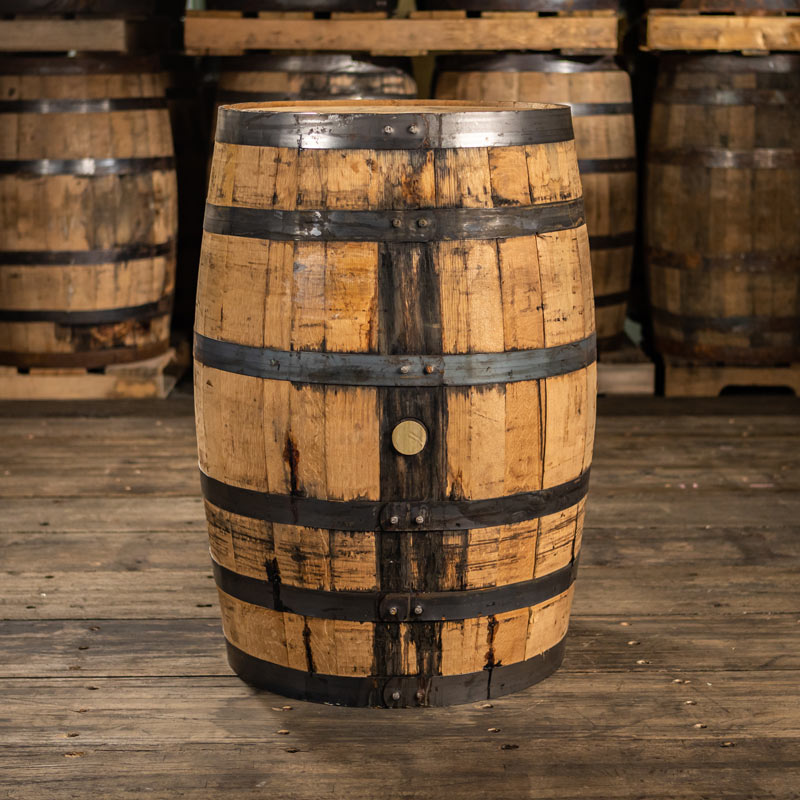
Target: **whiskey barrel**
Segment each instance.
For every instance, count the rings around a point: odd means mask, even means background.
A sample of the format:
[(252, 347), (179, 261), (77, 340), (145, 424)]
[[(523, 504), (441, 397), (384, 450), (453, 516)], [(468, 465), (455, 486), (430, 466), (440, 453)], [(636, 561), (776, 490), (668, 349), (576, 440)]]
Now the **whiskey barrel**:
[(749, 57), (728, 54), (664, 58), (655, 95), (649, 145), (646, 238), (655, 347), (662, 354), (701, 363), (769, 365), (796, 361), (800, 356), (800, 148), (800, 57), (792, 55)]
[(538, 101), (571, 104), (590, 239), (599, 351), (613, 349), (622, 340), (632, 270), (636, 215), (636, 158), (630, 77), (609, 57), (567, 57), (544, 54), (501, 54), (486, 57), (464, 56), (446, 57), (437, 60), (436, 97), (449, 99)]
[(408, 99), (417, 97), (417, 87), (411, 75), (411, 63), (409, 59), (377, 58), (339, 54), (307, 54), (282, 56), (257, 55), (221, 58), (217, 102), (221, 104), (283, 100), (354, 99)]
[(168, 348), (176, 224), (176, 189), (171, 134), (165, 95), (165, 79), (156, 60), (118, 57), (45, 58), (11, 57), (0, 59), (0, 249), (0, 363), (19, 366), (78, 367), (94, 368), (156, 356)]
[(220, 111), (205, 221), (195, 332), (196, 410), (200, 470), (230, 664), (243, 679), (286, 695), (344, 705), (423, 706), (467, 702), (514, 692), (549, 675), (561, 661), (579, 549), (593, 439), (596, 371), (589, 252), (569, 109), (553, 105), (362, 101), (229, 105)]

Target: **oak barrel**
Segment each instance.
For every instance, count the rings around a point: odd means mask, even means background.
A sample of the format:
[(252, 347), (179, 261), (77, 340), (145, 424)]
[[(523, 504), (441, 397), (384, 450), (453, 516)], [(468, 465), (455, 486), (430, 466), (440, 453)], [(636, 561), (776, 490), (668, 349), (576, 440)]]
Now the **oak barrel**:
[(620, 10), (620, 0), (416, 0), (416, 7), (421, 10), (458, 10), (475, 12), (486, 11), (523, 11), (546, 12), (566, 12), (600, 10)]
[(149, 358), (167, 350), (174, 276), (177, 195), (169, 117), (165, 96), (166, 79), (156, 59), (115, 57), (14, 57), (0, 58), (0, 320), (0, 363), (20, 366), (100, 368), (112, 364)]
[(342, 98), (365, 99), (411, 99), (417, 96), (417, 87), (411, 75), (411, 63), (409, 59), (393, 58), (374, 58), (341, 54), (302, 54), (298, 55), (252, 55), (221, 58), (219, 62), (220, 73), (217, 94), (217, 104), (273, 101), (278, 100), (319, 100)]
[(661, 64), (652, 117), (648, 161), (646, 237), (654, 335), (657, 350), (665, 356), (701, 363), (771, 365), (796, 361), (800, 358), (800, 145), (800, 57), (791, 54), (750, 57), (733, 55), (669, 56)]
[(636, 216), (636, 158), (630, 76), (610, 57), (568, 57), (546, 54), (517, 54), (507, 53), (488, 56), (455, 56), (438, 58), (435, 94), (438, 98), (494, 101), (511, 100), (569, 103), (571, 107), (590, 238), (599, 351), (612, 349), (622, 341), (632, 269)]
[(569, 109), (553, 105), (361, 101), (223, 106), (218, 125), (205, 221), (195, 332), (196, 410), (200, 470), (230, 663), (245, 680), (291, 696), (346, 705), (446, 705), (497, 696), (526, 687), (552, 672), (561, 661), (578, 556), (593, 441), (596, 370), (589, 252)]

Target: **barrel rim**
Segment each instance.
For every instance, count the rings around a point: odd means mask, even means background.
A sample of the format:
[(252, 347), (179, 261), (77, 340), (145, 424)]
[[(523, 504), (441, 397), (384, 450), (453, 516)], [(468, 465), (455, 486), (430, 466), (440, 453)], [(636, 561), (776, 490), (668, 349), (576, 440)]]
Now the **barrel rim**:
[(288, 55), (258, 54), (250, 54), (242, 56), (222, 56), (218, 58), (218, 65), (223, 72), (244, 72), (283, 71), (293, 73), (319, 72), (341, 74), (385, 74), (390, 71), (411, 78), (411, 60), (406, 58), (358, 56), (345, 53), (324, 54), (319, 52), (306, 55), (294, 54)]
[(254, 103), (219, 107), (215, 141), (235, 145), (313, 149), (416, 150), (517, 146), (569, 141), (574, 139), (570, 107), (565, 105), (506, 102), (406, 100), (400, 101), (383, 100), (375, 101), (335, 100), (331, 101)]
[(158, 73), (166, 71), (158, 56), (148, 55), (95, 55), (83, 54), (79, 56), (30, 56), (26, 55), (14, 56), (0, 56), (0, 74), (9, 75), (75, 75), (98, 74)]
[(574, 73), (602, 71), (615, 72), (627, 72), (619, 65), (616, 56), (606, 55), (571, 56), (543, 53), (496, 53), (487, 55), (472, 54), (443, 56), (436, 59), (436, 71), (438, 76), (443, 72), (467, 72), (474, 71), (497, 72), (520, 72), (524, 71), (567, 74)]
[(659, 75), (675, 72), (765, 72), (794, 73), (800, 71), (800, 54), (786, 53), (776, 53), (760, 56), (749, 56), (726, 53), (699, 54), (676, 54), (672, 53), (663, 55), (659, 63)]

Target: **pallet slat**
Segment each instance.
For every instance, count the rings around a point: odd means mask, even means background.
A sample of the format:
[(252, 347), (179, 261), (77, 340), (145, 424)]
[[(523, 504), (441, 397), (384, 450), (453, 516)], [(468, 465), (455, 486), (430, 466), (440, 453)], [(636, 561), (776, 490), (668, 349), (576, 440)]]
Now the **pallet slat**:
[(716, 397), (725, 387), (788, 387), (800, 398), (800, 364), (781, 367), (709, 366), (677, 364), (666, 363), (664, 369), (664, 392), (666, 397)]
[(237, 54), (245, 50), (260, 49), (286, 50), (295, 49), (313, 49), (319, 51), (367, 51), (374, 54), (422, 54), (430, 51), (489, 50), (548, 50), (564, 48), (586, 52), (613, 52), (617, 51), (619, 19), (615, 16), (565, 16), (538, 18), (509, 14), (503, 18), (411, 19), (326, 19), (312, 20), (212, 17), (201, 12), (188, 15), (185, 24), (185, 45), (187, 53), (194, 55), (215, 54)]
[(647, 14), (646, 37), (646, 49), (661, 51), (678, 50), (701, 51), (745, 51), (800, 50), (800, 16), (711, 15), (660, 13), (651, 11)]
[(0, 367), (0, 400), (67, 400), (166, 397), (175, 385), (186, 366), (185, 359), (180, 358), (176, 350), (172, 348), (161, 356), (137, 362), (107, 366), (103, 373), (88, 372), (84, 370), (46, 369), (33, 369), (27, 374), (18, 372), (15, 367)]

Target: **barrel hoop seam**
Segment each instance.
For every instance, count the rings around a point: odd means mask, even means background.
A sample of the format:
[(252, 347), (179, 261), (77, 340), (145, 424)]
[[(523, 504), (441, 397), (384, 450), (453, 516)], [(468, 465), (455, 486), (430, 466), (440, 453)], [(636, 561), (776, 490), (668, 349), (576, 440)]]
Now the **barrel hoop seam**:
[(174, 170), (175, 162), (173, 156), (160, 156), (158, 157), (125, 158), (31, 159), (0, 160), (0, 174), (29, 174), (41, 176), (64, 175), (86, 176), (87, 177), (117, 174), (126, 174)]
[(175, 243), (173, 239), (159, 244), (141, 243), (133, 243), (116, 248), (63, 251), (50, 250), (42, 251), (0, 251), (0, 265), (31, 266), (69, 266), (110, 264), (142, 259), (149, 259), (175, 255)]
[(587, 495), (589, 481), (589, 468), (573, 480), (541, 490), (485, 499), (452, 501), (405, 501), (401, 502), (364, 500), (336, 501), (285, 494), (274, 494), (235, 486), (211, 477), (200, 469), (200, 478), (204, 496), (211, 504), (231, 513), (268, 522), (334, 530), (372, 532), (378, 531), (411, 532), (435, 531), (442, 533), (520, 523), (556, 513), (576, 505)]
[(212, 338), (194, 332), (194, 356), (199, 363), (212, 368), (252, 377), (296, 382), (360, 386), (469, 386), (538, 380), (570, 373), (587, 367), (596, 360), (596, 338), (594, 333), (578, 341), (542, 348), (501, 352), (434, 355), (390, 355), (299, 350), (290, 351), (252, 346)]
[(64, 325), (93, 325), (112, 324), (133, 319), (142, 320), (168, 315), (172, 309), (173, 294), (169, 293), (156, 301), (140, 305), (109, 309), (87, 310), (47, 310), (43, 309), (27, 310), (16, 310), (0, 309), (0, 322), (52, 322)]
[(240, 206), (222, 206), (206, 203), (204, 230), (214, 234), (281, 241), (344, 241), (417, 242), (505, 239), (575, 229), (585, 224), (583, 199), (579, 197), (568, 200), (529, 206), (511, 206), (492, 208), (445, 208), (410, 210), (358, 210), (318, 209), (299, 210), (263, 209)]
[(364, 622), (431, 622), (468, 619), (532, 607), (561, 595), (573, 585), (577, 573), (577, 559), (551, 573), (525, 581), (500, 586), (464, 591), (386, 593), (378, 591), (326, 591), (293, 586), (240, 574), (220, 564), (212, 557), (213, 570), (217, 586), (230, 597), (259, 607), (316, 618)]

